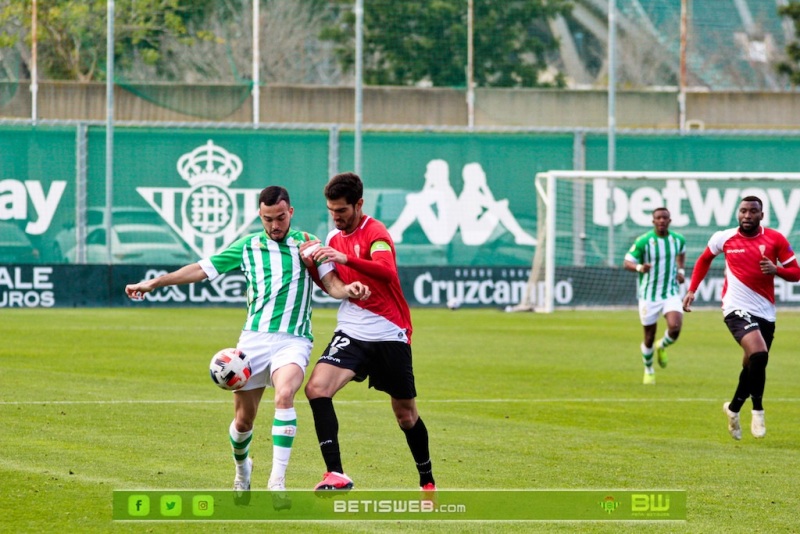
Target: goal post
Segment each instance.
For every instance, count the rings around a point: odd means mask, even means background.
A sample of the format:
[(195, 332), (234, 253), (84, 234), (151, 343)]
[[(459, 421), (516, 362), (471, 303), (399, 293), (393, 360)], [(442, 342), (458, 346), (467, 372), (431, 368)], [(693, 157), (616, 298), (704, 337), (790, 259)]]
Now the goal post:
[[(762, 199), (765, 216), (762, 224), (778, 230), (796, 244), (800, 241), (800, 173), (750, 172), (688, 172), (552, 170), (536, 174), (538, 240), (526, 294), (537, 311), (549, 313), (557, 309), (627, 307), (636, 305), (636, 280), (634, 274), (622, 268), (624, 255), (638, 236), (652, 229), (652, 211), (660, 206), (669, 209), (672, 221), (669, 229), (685, 236), (687, 278), (694, 263), (715, 231), (736, 226), (738, 205), (742, 197), (753, 195)], [(723, 262), (717, 261), (698, 293), (697, 305), (718, 305), (721, 291)], [(798, 304), (791, 290), (784, 290), (783, 280), (776, 280), (776, 300), (780, 300), (779, 291), (784, 291), (787, 305)]]

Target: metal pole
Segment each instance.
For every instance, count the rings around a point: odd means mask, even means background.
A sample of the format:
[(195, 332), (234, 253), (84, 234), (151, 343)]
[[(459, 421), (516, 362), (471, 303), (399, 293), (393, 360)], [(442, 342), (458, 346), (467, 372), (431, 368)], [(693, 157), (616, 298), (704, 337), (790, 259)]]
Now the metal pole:
[(467, 96), (468, 126), (470, 129), (474, 129), (474, 103), (475, 99), (474, 90), (474, 0), (468, 0), (468, 11), (467, 24), (468, 28), (467, 57)]
[(547, 204), (546, 221), (547, 234), (545, 244), (545, 288), (544, 305), (540, 307), (544, 313), (552, 313), (554, 309), (555, 261), (555, 257), (556, 249), (555, 245), (556, 231), (556, 208), (557, 204), (556, 192), (557, 194), (556, 180), (553, 175), (547, 174), (546, 178), (547, 182), (547, 193), (546, 200)]
[(616, 122), (615, 118), (616, 78), (616, 25), (615, 20), (616, 0), (609, 0), (608, 27), (609, 36), (608, 41), (608, 166), (607, 170), (611, 171), (615, 170), (615, 134)]
[(112, 236), (113, 176), (113, 137), (114, 115), (114, 40), (115, 0), (108, 0), (107, 7), (107, 31), (106, 92), (106, 186), (105, 204), (107, 212), (105, 221), (106, 239), (107, 263), (111, 264), (113, 259), (111, 242)]
[[(77, 124), (76, 133), (76, 184), (75, 207), (75, 232), (76, 244), (75, 249), (76, 253), (75, 258), (75, 263), (80, 264), (86, 264), (87, 212), (87, 172), (88, 138), (88, 125), (84, 122)], [(67, 251), (61, 250), (62, 260), (63, 256)]]
[(252, 0), (252, 10), (253, 22), (252, 29), (253, 33), (252, 70), (252, 86), (251, 90), (252, 100), (252, 119), (255, 126), (260, 122), (260, 0)]
[[(616, 149), (615, 135), (616, 123), (615, 117), (616, 57), (616, 25), (615, 20), (616, 0), (609, 0), (608, 27), (609, 34), (608, 45), (608, 63), (609, 67), (608, 82), (608, 171), (615, 171)], [(614, 230), (613, 213), (614, 185), (613, 180), (609, 179), (609, 192), (608, 205), (609, 215), (608, 240), (608, 266), (614, 266)]]
[(364, 13), (363, 8), (363, 0), (356, 0), (355, 5), (356, 27), (356, 47), (355, 70), (355, 127), (354, 150), (354, 172), (361, 176), (361, 167), (362, 145), (361, 133), (363, 118), (363, 17)]
[(38, 71), (37, 67), (38, 63), (37, 56), (38, 38), (37, 34), (38, 10), (38, 0), (32, 0), (32, 32), (31, 71), (31, 84), (30, 88), (32, 101), (31, 108), (31, 118), (34, 125), (38, 118)]
[(687, 70), (686, 58), (687, 46), (687, 20), (688, 16), (687, 11), (687, 0), (681, 0), (680, 31), (680, 59), (679, 90), (678, 100), (679, 108), (679, 128), (682, 133), (686, 131), (686, 92)]

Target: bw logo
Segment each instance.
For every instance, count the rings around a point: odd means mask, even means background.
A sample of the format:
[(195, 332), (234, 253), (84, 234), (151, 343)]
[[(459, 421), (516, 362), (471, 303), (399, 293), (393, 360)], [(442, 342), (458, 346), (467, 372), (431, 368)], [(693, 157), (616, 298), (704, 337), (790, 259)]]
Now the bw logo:
[(670, 508), (670, 499), (669, 495), (659, 494), (631, 494), (631, 511), (635, 513), (640, 512), (667, 512)]
[(258, 189), (233, 189), (228, 186), (239, 177), (242, 171), (242, 160), (211, 141), (178, 158), (177, 170), (181, 177), (189, 184), (189, 188), (164, 187), (160, 188), (138, 187), (137, 191), (148, 203), (184, 240), (201, 257), (207, 257), (227, 247), (258, 217)]

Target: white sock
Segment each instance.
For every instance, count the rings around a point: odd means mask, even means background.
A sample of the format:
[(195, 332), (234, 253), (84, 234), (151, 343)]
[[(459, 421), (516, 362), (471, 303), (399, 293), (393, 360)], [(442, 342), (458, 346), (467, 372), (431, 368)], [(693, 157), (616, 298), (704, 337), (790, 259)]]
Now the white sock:
[(294, 438), (297, 430), (297, 418), (295, 409), (293, 407), (285, 409), (276, 409), (272, 428), (273, 444), (273, 464), (270, 479), (284, 478), (288, 465)]
[(239, 472), (245, 467), (246, 461), (249, 455), (249, 449), (252, 438), (253, 430), (242, 432), (237, 431), (235, 425), (235, 420), (233, 420), (229, 428), (229, 436), (233, 453), (234, 460), (237, 467), (237, 472)]
[(652, 368), (654, 350), (652, 347), (648, 348), (642, 343), (640, 346), (643, 362), (645, 366), (646, 371), (653, 372), (653, 366)]

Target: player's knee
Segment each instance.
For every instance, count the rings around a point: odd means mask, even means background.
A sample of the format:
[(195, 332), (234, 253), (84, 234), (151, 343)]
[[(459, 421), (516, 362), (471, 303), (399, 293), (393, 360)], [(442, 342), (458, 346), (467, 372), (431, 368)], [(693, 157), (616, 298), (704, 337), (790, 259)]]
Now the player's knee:
[(313, 383), (309, 381), (304, 388), (304, 392), (306, 396), (309, 400), (319, 397), (318, 392), (316, 387)]
[(234, 426), (237, 432), (241, 433), (248, 432), (252, 430), (254, 426), (254, 422), (253, 418), (250, 418), (237, 414), (234, 422)]
[(324, 383), (317, 381), (313, 380), (313, 376), (311, 381), (310, 379), (304, 389), (305, 394), (307, 399), (311, 400), (322, 397), (332, 397), (328, 390), (329, 389)]
[(402, 404), (395, 404), (393, 407), (395, 417), (399, 426), (403, 429), (407, 430), (413, 428), (419, 418), (419, 416), (415, 404), (408, 405)]
[(274, 402), (276, 407), (283, 408), (291, 407), (293, 404), (295, 393), (294, 389), (291, 386), (287, 385), (275, 389), (274, 394)]
[(751, 369), (764, 369), (767, 367), (768, 359), (768, 352), (764, 351), (751, 354), (749, 358), (749, 365)]
[(676, 327), (678, 328), (668, 330), (668, 335), (673, 341), (677, 341), (680, 335), (681, 330), (680, 327)]
[(407, 412), (402, 414), (396, 414), (396, 419), (400, 428), (405, 430), (409, 430), (414, 427), (417, 421), (418, 417), (411, 412)]

